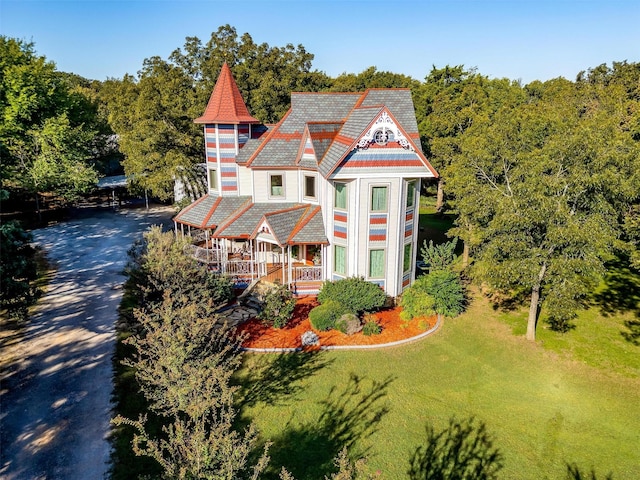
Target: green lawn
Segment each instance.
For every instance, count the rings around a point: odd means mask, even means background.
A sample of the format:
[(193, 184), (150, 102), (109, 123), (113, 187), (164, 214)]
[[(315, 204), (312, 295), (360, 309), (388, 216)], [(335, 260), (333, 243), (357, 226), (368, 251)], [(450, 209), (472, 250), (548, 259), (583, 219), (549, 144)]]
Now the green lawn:
[(599, 478), (612, 471), (615, 480), (640, 478), (640, 348), (624, 338), (626, 315), (604, 317), (592, 309), (580, 318), (576, 329), (563, 336), (539, 327), (540, 343), (530, 344), (519, 333), (524, 327), (525, 313), (496, 313), (485, 300), (477, 298), (463, 316), (446, 322), (439, 332), (413, 345), (374, 351), (329, 352), (303, 355), (248, 355), (239, 379), (246, 393), (241, 411), (244, 421), (255, 420), (264, 439), (274, 441), (271, 451), (273, 470), (284, 464), (299, 479), (321, 479), (330, 470), (332, 458), (342, 445), (349, 445), (352, 457), (368, 456), (368, 467), (388, 479), (406, 478), (411, 455), (424, 440), (427, 425), (441, 432), (452, 416), (461, 421), (474, 417), (477, 425), (483, 422), (504, 462), (500, 479), (565, 479), (567, 464), (577, 464), (586, 475), (593, 467)]

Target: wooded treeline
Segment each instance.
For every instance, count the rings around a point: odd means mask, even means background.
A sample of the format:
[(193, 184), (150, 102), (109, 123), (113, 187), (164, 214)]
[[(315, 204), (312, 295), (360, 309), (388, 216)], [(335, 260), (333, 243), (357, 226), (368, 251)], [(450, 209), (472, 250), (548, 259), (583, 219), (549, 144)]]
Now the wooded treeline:
[(110, 156), (121, 154), (124, 171), (132, 180), (132, 187), (146, 190), (159, 199), (171, 198), (175, 171), (203, 162), (203, 130), (192, 121), (203, 113), (223, 62), (228, 63), (252, 115), (266, 123), (276, 122), (288, 110), (291, 91), (359, 91), (373, 87), (404, 87), (412, 89), (424, 152), (441, 175), (438, 185), (438, 210), (455, 212), (457, 221), (451, 233), (464, 243), (464, 262), (470, 277), (487, 288), (496, 297), (525, 300), (530, 304), (528, 337), (533, 339), (541, 305), (554, 329), (566, 329), (606, 270), (606, 262), (617, 256), (636, 269), (640, 267), (640, 64), (623, 61), (586, 69), (572, 81), (561, 78), (524, 85), (510, 79), (491, 79), (466, 66), (434, 67), (423, 81), (372, 67), (358, 74), (345, 73), (334, 79), (312, 68), (313, 55), (301, 45), (278, 47), (255, 43), (248, 33), (239, 36), (234, 28), (226, 24), (213, 33), (207, 43), (191, 36), (167, 58), (148, 57), (137, 74), (100, 82), (57, 71), (53, 63), (36, 54), (33, 44), (0, 36), (0, 108), (3, 114), (0, 127), (1, 171), (4, 192), (20, 189), (36, 196), (51, 191), (69, 199), (92, 188)]

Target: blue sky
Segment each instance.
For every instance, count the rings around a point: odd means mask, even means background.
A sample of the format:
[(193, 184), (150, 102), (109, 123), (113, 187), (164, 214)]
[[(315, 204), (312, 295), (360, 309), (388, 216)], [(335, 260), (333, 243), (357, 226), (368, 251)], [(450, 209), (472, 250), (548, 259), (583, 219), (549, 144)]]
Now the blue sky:
[(287, 44), (302, 45), (315, 56), (312, 67), (334, 77), (344, 72), (358, 73), (373, 65), (379, 70), (405, 74), (422, 81), (433, 66), (464, 65), (492, 78), (505, 77), (527, 83), (561, 76), (573, 80), (579, 71), (614, 61), (640, 62), (640, 0), (618, 0), (493, 1), (477, 0), (421, 1), (255, 0), (172, 0), (0, 0), (0, 34), (35, 42), (36, 52), (55, 62), (59, 70), (71, 72), (93, 79), (120, 78), (126, 73), (136, 74), (144, 59), (156, 55), (166, 59), (175, 48), (182, 47), (186, 36), (197, 36), (204, 42), (222, 25), (228, 24), (236, 28), (238, 35), (249, 33), (255, 42), (281, 47)]

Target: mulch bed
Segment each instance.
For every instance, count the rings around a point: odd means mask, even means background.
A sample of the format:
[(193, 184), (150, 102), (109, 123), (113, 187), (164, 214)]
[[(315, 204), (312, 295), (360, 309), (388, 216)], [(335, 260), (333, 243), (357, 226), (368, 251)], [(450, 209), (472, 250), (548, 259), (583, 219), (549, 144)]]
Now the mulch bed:
[(243, 343), (243, 347), (260, 349), (271, 348), (301, 348), (301, 334), (312, 329), (319, 337), (321, 346), (379, 345), (415, 337), (436, 325), (436, 316), (415, 318), (408, 322), (399, 318), (401, 307), (384, 309), (374, 314), (375, 319), (382, 328), (381, 334), (366, 336), (360, 332), (353, 335), (347, 335), (335, 330), (324, 332), (315, 331), (311, 326), (308, 317), (309, 311), (319, 304), (314, 297), (306, 297), (298, 300), (294, 312), (293, 318), (286, 327), (279, 329), (266, 326), (258, 319), (252, 319), (242, 324), (237, 328), (248, 336)]

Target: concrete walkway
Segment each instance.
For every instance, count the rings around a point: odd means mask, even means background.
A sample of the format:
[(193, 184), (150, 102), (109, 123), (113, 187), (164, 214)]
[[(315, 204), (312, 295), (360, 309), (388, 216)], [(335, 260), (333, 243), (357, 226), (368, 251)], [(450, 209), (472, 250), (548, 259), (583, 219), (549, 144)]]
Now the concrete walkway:
[(148, 211), (143, 208), (114, 210), (106, 209), (82, 209), (70, 220), (33, 232), (35, 242), (43, 247), (56, 270), (27, 327), (20, 331), (3, 332), (0, 338), (1, 345), (0, 358), (2, 385), (0, 392), (0, 478), (7, 480), (22, 479), (50, 479), (79, 480), (104, 479), (108, 474), (110, 451), (108, 439), (112, 409), (112, 360), (115, 344), (115, 325), (118, 307), (122, 297), (123, 269), (127, 261), (127, 252), (132, 243), (152, 224), (169, 224), (173, 210), (167, 207), (155, 207)]

